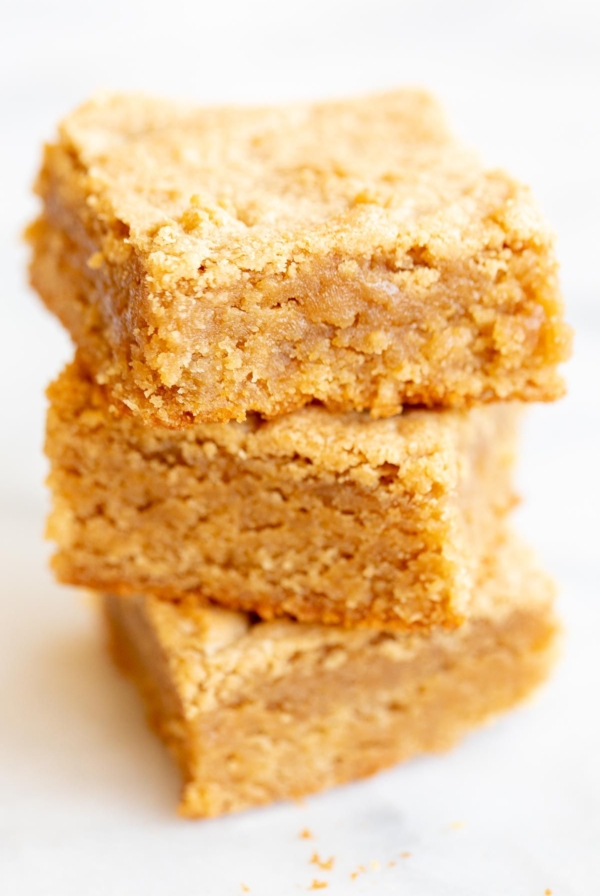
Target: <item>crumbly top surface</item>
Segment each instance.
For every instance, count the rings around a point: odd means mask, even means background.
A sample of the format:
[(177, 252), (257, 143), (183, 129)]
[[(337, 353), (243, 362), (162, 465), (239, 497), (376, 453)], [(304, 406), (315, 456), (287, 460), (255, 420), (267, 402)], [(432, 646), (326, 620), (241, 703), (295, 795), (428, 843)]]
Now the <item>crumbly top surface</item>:
[(334, 254), (349, 261), (343, 275), (353, 277), (352, 261), (381, 255), (394, 273), (413, 269), (415, 249), (439, 260), (470, 256), (489, 244), (500, 244), (508, 231), (515, 243), (547, 239), (527, 191), (501, 172), (484, 170), (472, 154), (451, 137), (436, 101), (420, 90), (400, 90), (352, 100), (267, 108), (199, 108), (137, 95), (99, 95), (66, 118), (60, 127), (58, 147), (48, 153), (46, 166), (64, 169), (65, 159), (71, 159), (71, 176), (87, 194), (87, 205), (109, 234), (94, 265), (113, 255), (122, 262), (124, 244), (137, 250), (156, 289), (169, 291), (181, 280), (199, 280), (204, 288), (228, 286), (260, 273), (295, 277), (295, 266), (309, 258)]
[(460, 644), (462, 637), (478, 619), (499, 620), (515, 611), (534, 612), (548, 606), (554, 594), (553, 583), (539, 568), (529, 549), (512, 537), (508, 537), (485, 566), (478, 585), (469, 620), (458, 631), (434, 630), (430, 633), (406, 632), (382, 633), (364, 629), (346, 630), (331, 626), (307, 625), (292, 621), (256, 622), (247, 614), (216, 608), (202, 607), (192, 598), (176, 603), (145, 597), (138, 598), (167, 658), (188, 715), (207, 710), (229, 699), (256, 675), (274, 679), (316, 664), (343, 664), (356, 651), (365, 648), (380, 650), (398, 660), (410, 657), (428, 641), (437, 640), (446, 644)]
[[(435, 482), (451, 486), (455, 479), (461, 433), (471, 427), (483, 437), (494, 432), (497, 417), (503, 418), (508, 410), (502, 405), (492, 405), (463, 410), (406, 410), (401, 414), (387, 419), (374, 419), (366, 412), (333, 413), (316, 404), (266, 422), (253, 415), (242, 423), (196, 424), (184, 430), (174, 431), (146, 426), (133, 416), (119, 417), (111, 406), (104, 389), (93, 382), (78, 363), (67, 367), (48, 391), (54, 414), (65, 422), (76, 419), (78, 427), (89, 430), (91, 439), (98, 426), (118, 427), (124, 446), (135, 443), (137, 449), (149, 457), (171, 449), (177, 443), (184, 454), (201, 445), (209, 460), (220, 450), (234, 457), (277, 458), (292, 461), (308, 461), (313, 472), (321, 471), (353, 480), (366, 487), (375, 487), (381, 477), (396, 477), (404, 490), (410, 489), (416, 494), (426, 494)], [(519, 413), (519, 405), (515, 403), (511, 406), (515, 415)]]

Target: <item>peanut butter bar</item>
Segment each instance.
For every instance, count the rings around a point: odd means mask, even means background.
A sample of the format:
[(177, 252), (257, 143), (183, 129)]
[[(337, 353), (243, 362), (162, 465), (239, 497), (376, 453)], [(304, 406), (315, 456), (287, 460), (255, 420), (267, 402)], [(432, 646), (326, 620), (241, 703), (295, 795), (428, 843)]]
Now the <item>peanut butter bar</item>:
[(241, 421), (252, 411), (271, 418), (317, 400), (334, 411), (370, 410), (375, 417), (393, 416), (405, 405), (460, 407), (500, 399), (553, 400), (564, 391), (557, 365), (569, 355), (570, 331), (564, 322), (552, 240), (527, 189), (500, 171), (487, 170), (450, 135), (437, 104), (422, 91), (404, 90), (352, 100), (275, 108), (197, 108), (139, 96), (99, 95), (62, 122), (56, 142), (47, 147), (37, 186), (44, 210), (29, 232), (33, 248), (32, 281), (46, 303), (66, 325), (98, 382), (111, 387), (113, 399), (148, 422), (179, 428), (195, 422)]
[(472, 619), (456, 631), (435, 630), (429, 634), (352, 631), (285, 621), (259, 622), (245, 614), (203, 607), (191, 597), (174, 604), (143, 596), (127, 600), (109, 595), (103, 599), (116, 656), (137, 683), (146, 702), (150, 722), (178, 760), (184, 781), (180, 810), (186, 816), (214, 816), (286, 798), (295, 798), (368, 775), (416, 754), (446, 750), (467, 731), (524, 698), (547, 675), (554, 653), (556, 625), (551, 606), (552, 587), (520, 545), (505, 544), (481, 576)]
[(177, 431), (145, 426), (138, 417), (117, 415), (105, 392), (75, 363), (50, 387), (46, 450), (51, 463), (49, 484), (54, 497), (48, 532), (59, 548), (52, 565), (61, 581), (125, 595), (143, 593), (173, 600), (188, 593), (233, 608), (256, 612), (265, 619), (288, 614), (303, 621), (390, 628), (456, 625), (467, 612), (478, 564), (501, 536), (505, 515), (515, 501), (510, 482), (519, 407), (503, 403), (461, 411), (408, 411), (394, 418), (374, 420), (366, 413), (335, 414), (315, 405), (268, 422), (252, 415), (244, 423), (200, 424)]

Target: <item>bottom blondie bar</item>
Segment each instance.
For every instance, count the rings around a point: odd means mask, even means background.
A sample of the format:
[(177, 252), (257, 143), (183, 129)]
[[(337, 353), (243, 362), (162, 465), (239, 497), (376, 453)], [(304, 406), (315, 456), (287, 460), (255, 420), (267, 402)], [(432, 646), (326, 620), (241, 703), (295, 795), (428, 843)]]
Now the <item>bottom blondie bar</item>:
[(134, 677), (146, 701), (151, 723), (173, 752), (184, 774), (181, 812), (189, 817), (216, 816), (281, 799), (299, 796), (368, 775), (418, 753), (445, 750), (466, 731), (525, 697), (546, 675), (554, 654), (556, 624), (552, 609), (552, 584), (536, 567), (525, 548), (508, 540), (487, 566), (478, 588), (474, 617), (455, 631), (436, 629), (430, 634), (347, 630), (288, 621), (261, 622), (247, 614), (202, 606), (191, 596), (176, 604), (145, 596), (127, 599), (106, 594), (104, 601), (114, 652), (122, 667)]

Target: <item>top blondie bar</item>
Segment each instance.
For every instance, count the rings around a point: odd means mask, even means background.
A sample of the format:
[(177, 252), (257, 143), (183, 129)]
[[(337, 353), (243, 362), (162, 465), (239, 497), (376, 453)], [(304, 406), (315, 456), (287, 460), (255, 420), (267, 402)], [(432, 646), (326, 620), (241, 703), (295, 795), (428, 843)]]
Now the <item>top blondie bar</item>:
[(557, 365), (569, 355), (570, 331), (564, 321), (552, 240), (527, 189), (499, 170), (486, 170), (449, 132), (436, 101), (420, 90), (403, 90), (351, 100), (269, 108), (200, 108), (134, 95), (100, 95), (63, 120), (56, 142), (47, 146), (37, 188), (44, 210), (29, 232), (33, 247), (32, 282), (69, 330), (97, 381), (109, 387), (114, 398), (149, 423), (177, 427), (197, 422), (241, 420), (251, 411), (271, 418), (316, 400), (337, 411), (366, 410), (379, 417), (397, 414), (403, 405), (460, 406), (497, 400), (553, 400), (564, 391)]

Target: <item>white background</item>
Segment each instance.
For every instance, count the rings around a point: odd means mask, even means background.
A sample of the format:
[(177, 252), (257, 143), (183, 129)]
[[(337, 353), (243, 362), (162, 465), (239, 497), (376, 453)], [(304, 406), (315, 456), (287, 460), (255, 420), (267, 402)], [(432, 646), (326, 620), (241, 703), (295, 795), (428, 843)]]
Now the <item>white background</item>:
[[(547, 888), (556, 896), (600, 894), (600, 596), (599, 591), (600, 293), (600, 4), (591, 0), (486, 3), (482, 0), (239, 2), (165, 2), (4, 0), (0, 30), (0, 179), (1, 367), (0, 548), (0, 892), (9, 896), (131, 896), (239, 894), (242, 881), (258, 896), (283, 896), (306, 890), (314, 878), (330, 881), (326, 894), (390, 893), (406, 896), (542, 896)], [(309, 800), (208, 823), (181, 822), (174, 814), (178, 781), (169, 761), (147, 730), (137, 698), (106, 661), (96, 618), (80, 597), (50, 581), (41, 534), (46, 503), (42, 482), (43, 388), (70, 354), (68, 340), (27, 289), (19, 232), (37, 207), (29, 192), (43, 139), (51, 137), (57, 119), (98, 87), (133, 88), (208, 101), (262, 101), (347, 94), (404, 83), (426, 84), (441, 95), (459, 131), (493, 163), (501, 163), (532, 184), (558, 235), (570, 321), (577, 327), (576, 356), (568, 367), (570, 395), (562, 404), (531, 410), (524, 441), (519, 483), (526, 500), (518, 522), (561, 583), (561, 609), (566, 625), (564, 658), (552, 681), (532, 704), (468, 740), (449, 757), (423, 759), (369, 781)], [(321, 872), (308, 862), (313, 849), (337, 859), (333, 872)], [(306, 825), (316, 834), (312, 843), (297, 836)], [(369, 869), (353, 881), (349, 875), (360, 863)]]

